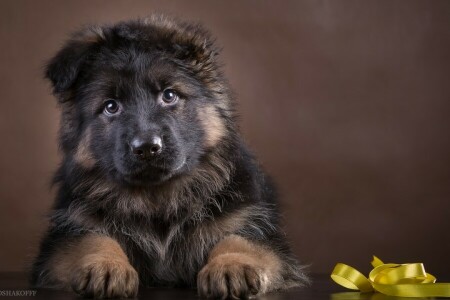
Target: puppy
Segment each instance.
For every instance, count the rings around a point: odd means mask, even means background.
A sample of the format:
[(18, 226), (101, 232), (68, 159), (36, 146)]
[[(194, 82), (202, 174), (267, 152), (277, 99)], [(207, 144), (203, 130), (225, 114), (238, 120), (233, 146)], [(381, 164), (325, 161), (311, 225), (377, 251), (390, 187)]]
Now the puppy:
[(34, 286), (71, 289), (87, 298), (136, 297), (139, 285), (151, 286), (197, 287), (200, 296), (216, 298), (244, 298), (274, 290), (304, 285), (308, 281), (303, 269), (291, 253), (280, 228), (275, 189), (243, 142), (237, 128), (234, 99), (218, 62), (218, 50), (209, 33), (197, 24), (188, 23), (155, 14), (148, 19), (118, 23), (112, 26), (86, 28), (76, 33), (47, 65), (46, 73), (62, 111), (59, 138), (62, 162), (54, 178), (58, 193), (50, 216), (50, 224), (32, 268), (31, 281)]

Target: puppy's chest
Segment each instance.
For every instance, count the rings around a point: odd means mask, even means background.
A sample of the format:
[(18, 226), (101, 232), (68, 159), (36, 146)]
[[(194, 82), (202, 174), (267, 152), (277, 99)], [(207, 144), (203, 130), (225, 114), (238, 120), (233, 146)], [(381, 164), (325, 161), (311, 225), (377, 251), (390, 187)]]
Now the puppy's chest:
[(119, 239), (124, 246), (131, 262), (141, 275), (146, 284), (150, 285), (157, 284), (171, 284), (175, 283), (191, 285), (195, 281), (196, 275), (205, 262), (208, 255), (211, 249), (218, 239), (218, 235), (213, 234), (205, 229), (205, 224), (196, 225), (172, 223), (157, 221), (158, 222), (137, 226), (128, 226), (121, 231)]
[(173, 222), (165, 222), (161, 220), (155, 219), (144, 227), (140, 227), (136, 232), (139, 236), (136, 237), (137, 245), (147, 255), (160, 261), (165, 261), (171, 258), (172, 249), (178, 247), (184, 243), (187, 236), (186, 229), (180, 224)]
[(180, 263), (186, 260), (201, 259), (204, 254), (212, 245), (220, 235), (220, 230), (213, 230), (206, 224), (192, 224), (185, 222), (171, 222), (158, 219), (154, 219), (149, 222), (142, 224), (135, 223), (125, 227), (121, 233), (127, 241), (128, 246), (132, 246), (134, 253), (138, 252), (142, 258), (150, 261), (154, 264), (161, 264), (169, 266), (174, 263)]

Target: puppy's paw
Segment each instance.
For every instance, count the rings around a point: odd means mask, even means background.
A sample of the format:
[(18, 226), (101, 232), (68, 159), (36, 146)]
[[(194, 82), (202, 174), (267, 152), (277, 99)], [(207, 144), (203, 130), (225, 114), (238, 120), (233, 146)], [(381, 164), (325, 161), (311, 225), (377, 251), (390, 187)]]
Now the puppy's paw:
[(136, 297), (138, 291), (139, 281), (138, 275), (136, 271), (127, 261), (110, 259), (104, 258), (98, 255), (88, 255), (82, 259), (76, 268), (72, 276), (71, 284), (74, 291), (85, 297), (96, 298), (129, 298)]
[(237, 299), (247, 299), (259, 293), (264, 293), (267, 286), (267, 276), (261, 266), (251, 258), (243, 254), (233, 253), (219, 255), (211, 260), (198, 274), (197, 282), (198, 292), (201, 297), (224, 299), (230, 298)]

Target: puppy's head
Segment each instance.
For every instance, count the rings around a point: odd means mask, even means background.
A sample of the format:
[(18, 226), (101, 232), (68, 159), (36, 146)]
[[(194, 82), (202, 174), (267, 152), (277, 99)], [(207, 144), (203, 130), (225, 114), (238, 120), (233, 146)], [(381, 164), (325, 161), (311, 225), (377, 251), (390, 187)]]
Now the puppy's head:
[(177, 21), (160, 16), (154, 16), (148, 19), (122, 23), (107, 27), (90, 27), (75, 34), (48, 64), (45, 76), (52, 81), (54, 92), (61, 104), (62, 114), (60, 134), (61, 146), (66, 159), (80, 167), (88, 169), (97, 169), (123, 184), (138, 185), (158, 184), (194, 170), (205, 154), (212, 151), (227, 139), (233, 129), (231, 105), (227, 85), (220, 72), (216, 59), (217, 51), (208, 33), (199, 26)]

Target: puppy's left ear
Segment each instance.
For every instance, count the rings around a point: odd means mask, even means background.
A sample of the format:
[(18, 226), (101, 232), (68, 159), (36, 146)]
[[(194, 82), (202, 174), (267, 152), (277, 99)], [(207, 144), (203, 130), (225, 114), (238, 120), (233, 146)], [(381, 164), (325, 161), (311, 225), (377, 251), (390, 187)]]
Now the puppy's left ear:
[(47, 66), (45, 72), (45, 77), (50, 80), (53, 86), (53, 93), (58, 96), (60, 101), (63, 102), (68, 98), (63, 96), (68, 91), (73, 88), (78, 78), (79, 78), (83, 71), (84, 66), (88, 63), (88, 59), (91, 54), (93, 54), (96, 46), (104, 37), (103, 30), (99, 27), (90, 27), (77, 32), (73, 36), (63, 47), (50, 61)]

